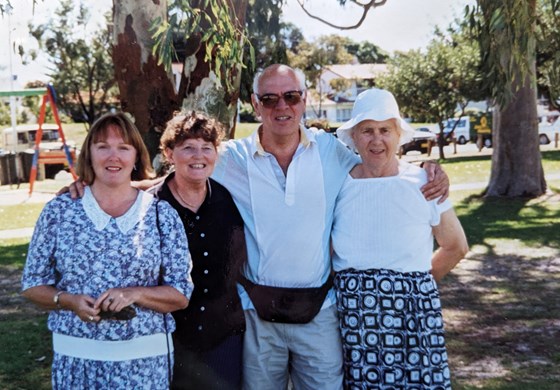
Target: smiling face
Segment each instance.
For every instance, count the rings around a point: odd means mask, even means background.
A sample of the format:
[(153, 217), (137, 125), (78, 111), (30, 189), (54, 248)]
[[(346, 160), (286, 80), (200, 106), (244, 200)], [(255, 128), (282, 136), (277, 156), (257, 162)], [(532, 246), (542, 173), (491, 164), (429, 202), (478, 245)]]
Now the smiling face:
[(200, 138), (189, 138), (178, 144), (172, 149), (167, 147), (165, 151), (167, 159), (175, 166), (176, 177), (180, 180), (191, 183), (201, 183), (206, 181), (213, 171), (218, 157), (217, 150), (213, 143)]
[(361, 156), (363, 165), (365, 169), (378, 172), (377, 176), (386, 176), (394, 174), (394, 169), (399, 165), (396, 156), (399, 144), (400, 132), (396, 119), (390, 119), (382, 121), (366, 120), (356, 125), (352, 131), (352, 136), (356, 149)]
[(105, 136), (101, 137), (91, 144), (90, 150), (92, 167), (95, 175), (95, 183), (103, 184), (111, 187), (124, 184), (130, 185), (131, 175), (137, 156), (137, 151), (131, 144), (125, 143), (118, 128), (114, 125), (110, 125), (105, 132)]
[(287, 92), (296, 91), (302, 91), (302, 87), (294, 71), (289, 67), (280, 65), (270, 67), (264, 72), (259, 81), (258, 90), (252, 96), (253, 105), (257, 115), (261, 117), (263, 132), (265, 138), (270, 135), (272, 138), (299, 135), (299, 126), (303, 115), (305, 111), (305, 92), (303, 92), (302, 98), (299, 103), (292, 105), (287, 104), (284, 98), (279, 99), (277, 104), (273, 107), (269, 108), (263, 106), (256, 95), (261, 96), (271, 94), (282, 96)]

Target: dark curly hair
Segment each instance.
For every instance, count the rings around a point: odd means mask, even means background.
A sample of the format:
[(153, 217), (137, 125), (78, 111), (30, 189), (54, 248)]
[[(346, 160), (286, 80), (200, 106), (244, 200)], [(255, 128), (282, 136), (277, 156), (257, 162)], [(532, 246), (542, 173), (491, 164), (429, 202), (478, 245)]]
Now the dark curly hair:
[[(217, 148), (225, 133), (224, 126), (218, 121), (209, 117), (205, 114), (192, 111), (193, 113), (177, 115), (168, 122), (160, 140), (160, 148), (162, 152), (167, 148), (173, 149), (177, 145), (188, 139), (196, 139), (201, 138), (205, 141), (213, 144)], [(162, 154), (165, 159), (165, 153)]]

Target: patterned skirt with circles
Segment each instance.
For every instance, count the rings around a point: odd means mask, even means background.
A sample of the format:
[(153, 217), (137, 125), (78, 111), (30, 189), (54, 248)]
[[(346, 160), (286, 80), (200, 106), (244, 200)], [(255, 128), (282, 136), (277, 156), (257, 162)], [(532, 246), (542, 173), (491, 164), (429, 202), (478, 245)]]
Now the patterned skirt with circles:
[(344, 355), (345, 389), (451, 389), (449, 368), (445, 345), (442, 312), (437, 286), (430, 273), (424, 272), (401, 273), (389, 270), (372, 269), (363, 271), (350, 269), (337, 272), (335, 282)]

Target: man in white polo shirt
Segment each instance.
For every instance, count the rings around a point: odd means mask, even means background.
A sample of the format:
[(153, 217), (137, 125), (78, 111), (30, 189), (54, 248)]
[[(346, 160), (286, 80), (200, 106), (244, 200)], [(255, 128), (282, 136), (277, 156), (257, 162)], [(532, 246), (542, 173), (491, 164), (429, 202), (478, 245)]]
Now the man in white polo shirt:
[[(265, 69), (254, 78), (252, 101), (255, 110), (262, 120), (262, 124), (255, 133), (246, 138), (224, 143), (213, 177), (230, 191), (245, 223), (248, 257), (240, 293), (245, 312), (247, 327), (244, 344), (244, 389), (285, 389), (290, 375), (296, 389), (342, 389), (342, 353), (334, 295), (330, 288), (331, 265), (329, 244), (336, 198), (347, 174), (358, 161), (358, 157), (330, 134), (305, 128), (301, 123), (306, 99), (305, 78), (302, 72), (278, 63)], [(435, 180), (424, 194), (431, 199), (448, 192), (447, 176), (439, 169)]]

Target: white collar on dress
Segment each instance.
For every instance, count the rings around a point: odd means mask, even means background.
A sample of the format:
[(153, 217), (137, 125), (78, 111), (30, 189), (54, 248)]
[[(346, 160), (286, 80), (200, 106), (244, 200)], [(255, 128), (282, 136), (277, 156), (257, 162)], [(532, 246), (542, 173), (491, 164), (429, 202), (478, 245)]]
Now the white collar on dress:
[[(131, 207), (121, 216), (115, 218), (118, 228), (122, 233), (126, 233), (135, 226), (138, 222), (144, 218), (151, 203), (154, 199), (152, 195), (143, 191), (139, 191), (137, 198)], [(82, 199), (82, 205), (88, 218), (92, 221), (97, 231), (103, 230), (109, 223), (113, 217), (102, 210), (92, 193), (92, 192), (89, 186), (85, 188), (84, 195)]]

